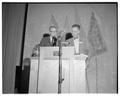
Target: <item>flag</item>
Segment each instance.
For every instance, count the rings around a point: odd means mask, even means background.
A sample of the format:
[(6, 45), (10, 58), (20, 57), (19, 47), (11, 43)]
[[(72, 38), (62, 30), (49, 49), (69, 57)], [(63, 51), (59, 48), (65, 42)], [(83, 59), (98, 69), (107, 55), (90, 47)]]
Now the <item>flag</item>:
[(75, 24), (79, 24), (80, 26), (80, 41), (85, 42), (86, 40), (86, 34), (81, 23), (81, 21), (80, 17), (78, 13), (77, 6), (74, 6), (75, 14)]
[(58, 24), (55, 19), (53, 15), (51, 15), (51, 20), (50, 18), (49, 26), (54, 26), (58, 29), (59, 28)]
[(65, 22), (63, 27), (62, 38), (63, 43), (66, 39), (66, 34), (70, 32), (70, 27), (68, 19), (68, 17), (66, 15)]
[(91, 55), (92, 56), (98, 55), (105, 52), (107, 49), (105, 42), (102, 36), (100, 27), (98, 21), (95, 16), (94, 12), (92, 12), (92, 15), (90, 19), (90, 28), (88, 34), (88, 40), (90, 45), (90, 49)]
[(63, 29), (65, 33), (66, 32), (70, 32), (70, 27), (67, 15), (66, 17)]

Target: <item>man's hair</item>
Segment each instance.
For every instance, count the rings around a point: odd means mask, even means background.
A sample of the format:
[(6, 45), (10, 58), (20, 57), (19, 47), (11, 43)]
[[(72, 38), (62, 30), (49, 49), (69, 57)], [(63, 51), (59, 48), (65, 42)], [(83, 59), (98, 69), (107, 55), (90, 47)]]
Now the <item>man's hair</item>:
[(56, 26), (50, 26), (49, 28), (49, 32), (51, 28), (53, 28), (57, 29)]
[(78, 24), (74, 24), (73, 23), (72, 28), (77, 27), (80, 31), (80, 25)]

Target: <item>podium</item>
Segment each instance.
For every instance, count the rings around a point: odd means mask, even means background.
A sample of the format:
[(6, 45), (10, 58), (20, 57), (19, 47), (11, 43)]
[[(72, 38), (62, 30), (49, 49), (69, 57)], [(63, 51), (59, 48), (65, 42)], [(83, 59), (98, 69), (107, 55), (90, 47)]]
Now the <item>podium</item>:
[[(31, 58), (30, 75), (29, 89), (29, 93), (57, 93), (58, 91), (58, 76), (59, 60), (58, 51), (59, 53), (59, 48), (57, 47), (40, 47), (40, 56), (35, 58)], [(77, 55), (75, 55), (74, 52), (74, 47), (62, 47), (62, 77), (64, 80), (62, 84), (61, 91), (63, 93), (86, 93), (86, 75), (85, 77), (86, 72), (85, 71), (86, 65), (85, 61), (87, 57), (88, 56), (83, 54)]]

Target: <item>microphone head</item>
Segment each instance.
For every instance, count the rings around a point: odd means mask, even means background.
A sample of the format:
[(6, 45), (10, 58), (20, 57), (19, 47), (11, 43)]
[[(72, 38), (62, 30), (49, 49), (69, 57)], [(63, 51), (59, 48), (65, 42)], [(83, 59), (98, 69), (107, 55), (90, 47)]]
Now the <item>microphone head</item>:
[(59, 31), (57, 35), (58, 40), (61, 40), (62, 36), (62, 32), (64, 31)]
[(61, 36), (58, 36), (58, 41), (59, 41), (63, 38)]

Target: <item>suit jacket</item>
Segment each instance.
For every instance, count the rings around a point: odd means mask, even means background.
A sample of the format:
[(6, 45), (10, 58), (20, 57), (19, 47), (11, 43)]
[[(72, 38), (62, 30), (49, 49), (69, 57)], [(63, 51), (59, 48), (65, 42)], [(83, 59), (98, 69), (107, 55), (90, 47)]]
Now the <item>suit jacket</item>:
[[(80, 42), (79, 51), (80, 55), (82, 53), (86, 55), (88, 55), (89, 51), (88, 47), (86, 43), (87, 42), (82, 42), (81, 44)], [(74, 38), (73, 37), (66, 40), (67, 43), (68, 41), (68, 46), (74, 46)]]
[(40, 43), (40, 46), (56, 46), (57, 44), (57, 39), (55, 37), (54, 40), (55, 42), (54, 43), (50, 42), (50, 36), (45, 36), (47, 37), (43, 37)]

